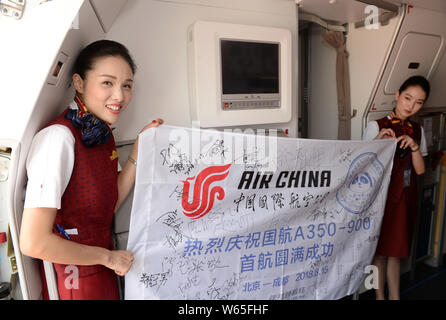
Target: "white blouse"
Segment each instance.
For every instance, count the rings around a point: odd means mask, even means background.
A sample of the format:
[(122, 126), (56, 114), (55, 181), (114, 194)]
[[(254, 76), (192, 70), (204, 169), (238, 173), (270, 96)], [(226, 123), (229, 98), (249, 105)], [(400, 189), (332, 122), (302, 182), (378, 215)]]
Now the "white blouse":
[[(28, 180), (24, 208), (54, 208), (61, 209), (61, 199), (70, 180), (74, 165), (75, 157), (74, 158), (75, 139), (69, 128), (63, 125), (52, 125), (40, 131), (34, 138), (27, 158), (26, 165)], [(72, 102), (69, 108), (77, 108)], [(118, 171), (122, 170), (118, 162)]]
[(28, 156), (26, 163), (26, 167), (28, 176), (28, 182), (25, 201), (25, 208), (61, 208), (61, 199), (64, 192), (69, 183), (74, 165), (74, 151), (75, 139), (71, 132), (66, 126), (60, 125), (54, 125), (41, 130), (34, 138)]

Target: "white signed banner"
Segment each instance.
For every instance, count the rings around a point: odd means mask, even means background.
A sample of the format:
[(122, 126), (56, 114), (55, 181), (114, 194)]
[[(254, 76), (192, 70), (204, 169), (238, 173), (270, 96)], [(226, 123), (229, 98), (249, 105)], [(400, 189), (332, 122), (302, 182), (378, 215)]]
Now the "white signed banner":
[(126, 299), (331, 299), (336, 299), (355, 292), (364, 280), (366, 267), (370, 265), (378, 239), (395, 148), (394, 141), (324, 141), (280, 138), (258, 134), (205, 131), (163, 126), (140, 135), (137, 173), (128, 247), (134, 253), (135, 261), (125, 280)]

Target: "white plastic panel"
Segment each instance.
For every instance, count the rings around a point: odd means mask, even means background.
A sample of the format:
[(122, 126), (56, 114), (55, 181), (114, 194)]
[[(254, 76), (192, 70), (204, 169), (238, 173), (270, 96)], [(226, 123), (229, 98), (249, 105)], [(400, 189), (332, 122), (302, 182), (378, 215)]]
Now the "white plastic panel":
[(65, 66), (67, 61), (68, 61), (68, 55), (62, 52), (61, 52), (58, 57), (54, 63), (53, 67), (50, 72), (48, 79), (48, 84), (53, 85), (57, 85), (58, 81), (60, 80), (61, 76), (65, 70)]
[[(1, 106), (7, 106), (8, 119), (0, 127), (0, 146), (12, 148), (12, 156), (6, 193), (2, 189), (2, 196), (6, 196), (7, 211), (15, 253), (23, 298), (32, 300), (41, 298), (42, 288), (38, 261), (21, 254), (18, 243), (27, 177), (25, 163), (30, 145), (34, 135), (53, 118), (67, 107), (67, 99), (72, 99), (74, 94), (73, 89), (68, 87), (71, 80), (70, 70), (79, 51), (89, 42), (103, 38), (104, 34), (89, 1), (80, 0), (60, 3), (56, 1), (39, 4), (36, 0), (28, 7), (24, 16), (20, 23), (5, 27), (16, 37), (6, 37), (5, 41), (12, 44), (0, 52), (0, 56), (6, 61), (13, 57), (22, 63), (14, 64), (5, 64), (4, 74), (8, 77), (0, 77), (0, 85), (3, 89)], [(8, 22), (0, 20), (0, 27), (11, 23), (8, 18)]]
[[(293, 109), (291, 121), (286, 123), (269, 125), (264, 127), (288, 130), (290, 136), (297, 136), (297, 91), (298, 87), (297, 82), (297, 22), (295, 2), (286, 0), (184, 0), (177, 1), (129, 0), (105, 37), (120, 42), (127, 46), (138, 67), (136, 75), (132, 102), (115, 125), (114, 137), (118, 143), (134, 140), (142, 128), (156, 118), (163, 118), (168, 125), (191, 127), (191, 112), (188, 75), (188, 28), (197, 21), (207, 20), (227, 23), (281, 28), (288, 29), (293, 35), (293, 65), (290, 71), (293, 80), (292, 91), (292, 99)], [(233, 127), (241, 128), (234, 122)]]
[(446, 56), (444, 53), (437, 68), (430, 79), (431, 85), (431, 94), (429, 98), (429, 106), (436, 108), (441, 107), (441, 108), (446, 107), (446, 101), (444, 92), (446, 80)]
[(300, 6), (300, 11), (307, 13), (313, 14), (325, 20), (335, 21), (344, 22), (342, 23), (350, 22), (354, 23), (362, 20), (366, 17), (365, 10), (367, 4), (358, 1), (344, 0), (331, 1), (325, 0), (302, 0), (298, 1)]
[(59, 50), (61, 44), (72, 24), (84, 0), (43, 2), (41, 5), (39, 0), (27, 1), (26, 9), (22, 19), (18, 20), (7, 18), (0, 18), (0, 30), (2, 30), (2, 43), (0, 53), (0, 61), (2, 61), (2, 67), (0, 79), (1, 97), (1, 104), (7, 114), (8, 121), (4, 121), (0, 127), (0, 139), (9, 139), (21, 141), (26, 129), (27, 124), (42, 88), (47, 82), (47, 78)]
[(409, 32), (404, 37), (395, 60), (385, 87), (385, 94), (395, 94), (399, 89), (402, 83), (411, 76), (416, 75), (424, 75), (428, 77), (430, 76), (436, 58), (441, 50), (442, 40), (440, 36), (436, 35), (424, 34), (413, 32)]
[[(192, 120), (197, 120), (203, 128), (236, 126), (241, 125), (251, 125), (279, 123), (285, 123), (290, 121), (292, 116), (292, 44), (291, 33), (288, 29), (211, 22), (205, 21), (198, 21), (191, 26), (189, 33), (189, 75), (191, 103), (191, 114)], [(222, 101), (220, 54), (219, 44), (221, 39), (262, 42), (280, 43), (280, 82), (281, 106), (277, 109), (260, 109), (224, 111), (221, 109)]]
[(126, 4), (127, 0), (90, 0), (92, 6), (95, 12), (102, 27), (104, 32), (108, 32), (119, 14), (124, 5)]
[(35, 132), (46, 123), (46, 117), (55, 109), (45, 101), (41, 101), (41, 109), (36, 110), (36, 106), (39, 102), (39, 97), (44, 87), (57, 87), (46, 83), (49, 73), (59, 52), (60, 47), (78, 12), (84, 0), (42, 2), (37, 0), (28, 1), (22, 20), (7, 19), (0, 19), (0, 30), (9, 30), (2, 34), (2, 40), (5, 45), (0, 48), (0, 61), (4, 62), (0, 79), (2, 116), (4, 120), (0, 126), (0, 145), (12, 149), (10, 166), (8, 175), (7, 190), (2, 190), (2, 195), (6, 202), (6, 207), (18, 271), (20, 282), (20, 288), (24, 299), (38, 299), (41, 295), (42, 290), (40, 275), (37, 261), (21, 254), (19, 248), (19, 233), (23, 208), (23, 200), (26, 177), (25, 162), (29, 146)]
[[(7, 233), (8, 229), (8, 212), (7, 203), (8, 181), (10, 162), (11, 162), (9, 153), (3, 152), (0, 151), (0, 233)], [(0, 244), (0, 282), (10, 282), (11, 268), (10, 262), (7, 256), (7, 244)], [(12, 241), (12, 239), (7, 239), (8, 241)]]
[[(417, 7), (407, 7), (402, 11), (403, 17), (402, 22), (394, 41), (389, 48), (388, 58), (385, 60), (382, 73), (378, 77), (377, 82), (370, 98), (364, 119), (371, 116), (366, 113), (371, 113), (383, 111), (391, 111), (395, 104), (395, 93), (399, 88), (405, 79), (413, 75), (421, 75), (427, 77), (431, 84), (431, 95), (427, 102), (423, 108), (426, 109), (436, 107), (446, 106), (446, 95), (443, 94), (445, 68), (446, 64), (442, 63), (445, 50), (446, 24), (446, 14), (442, 12), (429, 10)], [(409, 64), (414, 62), (419, 63), (418, 69), (409, 69)], [(366, 125), (365, 120), (363, 125)]]

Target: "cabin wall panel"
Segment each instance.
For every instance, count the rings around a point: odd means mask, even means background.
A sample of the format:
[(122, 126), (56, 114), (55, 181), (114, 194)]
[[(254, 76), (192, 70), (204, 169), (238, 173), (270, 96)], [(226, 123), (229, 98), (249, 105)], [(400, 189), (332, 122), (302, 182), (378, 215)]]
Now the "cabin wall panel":
[[(385, 89), (388, 81), (398, 82), (402, 82), (402, 79), (414, 75), (421, 75), (427, 77), (431, 84), (431, 95), (422, 109), (426, 111), (434, 107), (442, 107), (446, 106), (446, 97), (443, 92), (446, 67), (444, 59), (446, 30), (446, 13), (415, 7), (407, 9), (404, 19), (386, 68), (383, 73), (382, 79), (379, 83), (370, 106), (370, 116), (373, 112), (380, 111), (390, 111), (394, 106), (395, 94), (386, 92)], [(405, 63), (398, 62), (400, 48), (404, 47), (406, 41), (411, 35), (416, 35), (420, 38), (431, 39), (431, 41), (425, 41), (417, 40), (404, 54)], [(420, 63), (419, 69), (412, 69), (407, 65), (407, 61), (416, 62)], [(393, 69), (394, 65), (398, 65), (398, 69)]]
[[(188, 78), (187, 28), (198, 20), (287, 28), (293, 33), (293, 83), (293, 117), (290, 123), (281, 126), (288, 129), (292, 135), (297, 135), (297, 21), (294, 1), (274, 0), (250, 1), (224, 1), (218, 2), (212, 1), (206, 6), (201, 0), (191, 1), (129, 0), (123, 11), (107, 34), (107, 38), (124, 43), (129, 49), (136, 61), (138, 68), (136, 76), (133, 101), (116, 125), (115, 137), (118, 142), (132, 140), (145, 125), (158, 117), (162, 118), (170, 125), (190, 127), (191, 123)], [(267, 12), (271, 5), (279, 4), (274, 13)]]
[[(21, 63), (8, 63), (4, 65), (8, 77), (0, 77), (2, 123), (0, 127), (0, 138), (4, 141), (19, 141), (19, 147), (13, 149), (12, 157), (17, 160), (11, 171), (11, 189), (6, 192), (8, 207), (12, 209), (8, 214), (18, 267), (22, 292), (25, 299), (39, 299), (42, 290), (38, 261), (20, 254), (18, 241), (22, 215), (27, 177), (25, 165), (28, 152), (34, 135), (52, 119), (67, 107), (68, 97), (73, 98), (73, 90), (69, 88), (71, 68), (80, 48), (87, 43), (98, 38), (103, 38), (104, 34), (89, 1), (80, 1), (39, 3), (35, 1), (30, 1), (22, 20), (0, 19), (0, 29), (6, 25), (9, 32), (4, 36), (10, 45), (2, 49), (0, 61), (8, 61), (12, 57)], [(47, 83), (61, 51), (69, 57), (60, 72), (60, 77), (55, 86)], [(5, 147), (12, 147), (6, 143)]]
[[(446, 99), (444, 91), (445, 91), (446, 77), (446, 54), (443, 54), (437, 68), (433, 74), (430, 80), (431, 86), (431, 93), (428, 102), (428, 106), (436, 108), (440, 107), (445, 109), (446, 105)], [(445, 19), (446, 21), (446, 14)], [(444, 37), (443, 40), (444, 42)]]
[(316, 139), (332, 140), (337, 138), (337, 121), (338, 115), (336, 83), (336, 51), (325, 42), (322, 36), (326, 30), (316, 25), (312, 25), (310, 29), (309, 39), (310, 68), (309, 81), (310, 95), (308, 112), (309, 122), (309, 139)]
[[(355, 28), (353, 24), (349, 24), (348, 34), (346, 39), (350, 77), (351, 108), (358, 110), (356, 117), (351, 120), (351, 140), (360, 140), (362, 135), (362, 117), (365, 111), (375, 83), (378, 77), (396, 28), (398, 19), (394, 18), (385, 26), (381, 26), (377, 29)], [(309, 116), (309, 138), (318, 139), (336, 140), (338, 128), (338, 113), (336, 83), (336, 50), (328, 45), (322, 37), (326, 30), (321, 27), (314, 25), (311, 29), (310, 38), (310, 93)]]
[(394, 18), (390, 20), (388, 25), (384, 26), (380, 25), (378, 29), (367, 30), (366, 27), (355, 29), (353, 24), (349, 24), (349, 34), (347, 40), (347, 50), (349, 53), (349, 60), (351, 91), (351, 101), (352, 109), (358, 109), (357, 116), (352, 119), (352, 140), (359, 140), (362, 138), (363, 122), (363, 114), (367, 111), (368, 103), (374, 87), (384, 63), (388, 51), (395, 33), (399, 18)]

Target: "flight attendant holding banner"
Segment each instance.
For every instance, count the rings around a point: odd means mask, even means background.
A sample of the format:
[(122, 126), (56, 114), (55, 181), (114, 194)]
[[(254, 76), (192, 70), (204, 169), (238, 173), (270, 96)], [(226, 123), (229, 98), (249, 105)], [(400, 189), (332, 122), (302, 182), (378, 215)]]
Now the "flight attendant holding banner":
[(423, 129), (420, 125), (410, 120), (410, 116), (415, 115), (423, 106), (429, 96), (430, 90), (429, 82), (423, 77), (415, 76), (406, 80), (396, 94), (396, 107), (390, 115), (379, 120), (369, 123), (364, 133), (363, 140), (394, 138), (399, 143), (394, 159), (392, 172), (381, 230), (373, 264), (378, 267), (379, 275), (379, 287), (376, 291), (376, 299), (384, 299), (384, 286), (386, 278), (389, 286), (389, 299), (399, 299), (400, 258), (409, 257), (410, 253), (412, 237), (415, 225), (417, 210), (417, 193), (416, 176), (425, 173), (425, 165), (423, 157), (427, 155), (426, 141)]
[[(133, 254), (129, 251), (113, 250), (111, 230), (113, 215), (127, 196), (135, 181), (138, 146), (138, 138), (135, 143), (129, 158), (121, 172), (118, 175), (118, 156), (112, 132), (109, 126), (117, 121), (130, 102), (136, 67), (127, 49), (122, 45), (114, 41), (102, 40), (91, 44), (81, 52), (76, 62), (73, 78), (76, 96), (67, 110), (49, 124), (35, 136), (27, 161), (28, 183), (20, 236), (20, 249), (26, 255), (55, 263), (60, 300), (119, 299), (116, 275), (124, 276), (129, 270), (133, 261)], [(72, 273), (74, 268), (79, 277), (75, 285), (67, 285), (67, 279)], [(141, 132), (161, 124), (162, 120), (158, 119), (144, 128)]]

